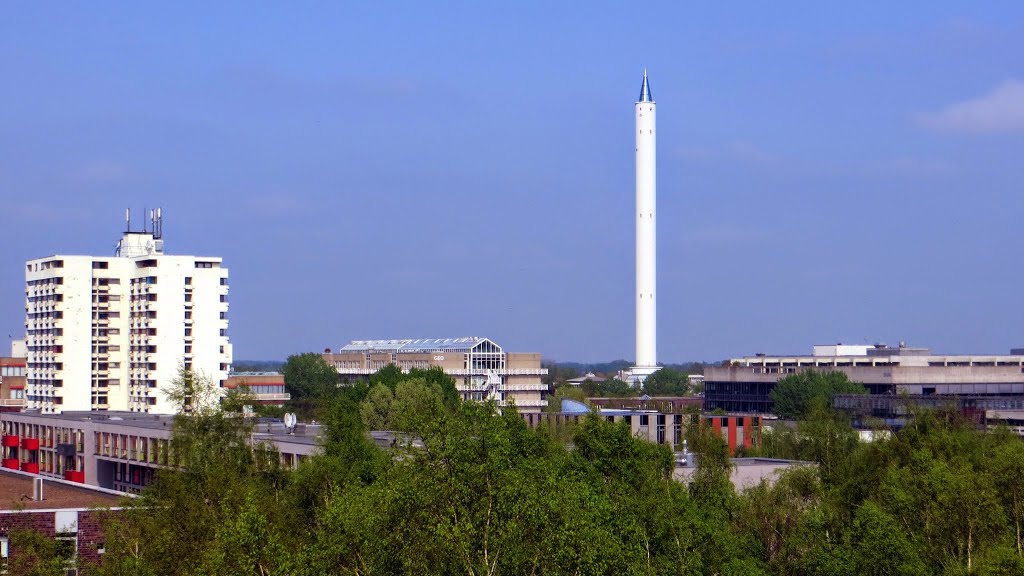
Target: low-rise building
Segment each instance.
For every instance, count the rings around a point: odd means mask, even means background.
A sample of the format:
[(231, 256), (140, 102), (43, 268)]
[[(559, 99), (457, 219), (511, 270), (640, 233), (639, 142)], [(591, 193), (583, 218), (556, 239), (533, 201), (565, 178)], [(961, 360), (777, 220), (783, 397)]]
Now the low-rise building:
[(27, 361), (25, 357), (0, 357), (0, 411), (20, 411), (26, 407), (25, 389), (26, 385), (26, 371)]
[(225, 390), (244, 390), (251, 395), (261, 404), (272, 406), (283, 406), (290, 398), (290, 394), (286, 391), (284, 378), (283, 374), (275, 372), (237, 372), (231, 374), (226, 380), (223, 386)]
[[(682, 405), (675, 409), (666, 404), (667, 411), (630, 408), (597, 408), (597, 414), (611, 422), (625, 422), (629, 427), (633, 436), (655, 443), (667, 445), (675, 452), (684, 451), (684, 441), (687, 428), (701, 421), (727, 442), (730, 454), (734, 456), (739, 448), (750, 450), (761, 446), (762, 418), (755, 415), (726, 415), (700, 414)], [(577, 424), (592, 412), (592, 408), (576, 400), (563, 399), (561, 412), (522, 413), (522, 417), (532, 429), (570, 426)]]
[(538, 411), (547, 405), (548, 386), (540, 380), (549, 371), (541, 366), (541, 355), (537, 353), (508, 353), (488, 338), (466, 337), (464, 338), (385, 340), (354, 340), (335, 353), (326, 352), (323, 358), (343, 376), (367, 376), (391, 364), (406, 372), (414, 368), (421, 369), (440, 368), (455, 380), (457, 388), (464, 399), (477, 401), (494, 400), (500, 407), (514, 402), (519, 411)]
[[(32, 412), (0, 413), (0, 457), (0, 466), (7, 469), (18, 470), (50, 478), (57, 478), (124, 492), (136, 493), (150, 483), (156, 470), (173, 464), (170, 442), (174, 416), (125, 412), (94, 412), (41, 414)], [(290, 431), (279, 422), (257, 422), (252, 437), (253, 443), (266, 442), (277, 449), (284, 467), (295, 468), (303, 460), (318, 450), (319, 426), (300, 424)]]
[(12, 535), (19, 531), (33, 532), (44, 537), (54, 539), (59, 543), (58, 550), (65, 558), (66, 574), (73, 574), (82, 566), (98, 564), (104, 552), (105, 539), (101, 518), (103, 514), (116, 513), (120, 509), (117, 505), (124, 494), (59, 480), (46, 480), (29, 474), (0, 470), (0, 559), (5, 574), (11, 564), (16, 563), (20, 552), (16, 540), (12, 543)]
[[(795, 467), (816, 466), (813, 462), (758, 457), (754, 458), (731, 458), (730, 479), (735, 488), (741, 491), (755, 486), (766, 480), (770, 484), (775, 482), (780, 474)], [(689, 483), (697, 469), (696, 459), (678, 460), (672, 476), (678, 481)]]
[(709, 411), (720, 409), (729, 412), (771, 414), (773, 405), (770, 395), (778, 380), (786, 376), (808, 370), (845, 373), (850, 380), (863, 384), (871, 394), (886, 395), (906, 394), (917, 395), (1015, 396), (1024, 395), (1024, 355), (935, 355), (925, 348), (874, 346), (816, 346), (813, 355), (770, 356), (761, 354), (733, 359), (722, 366), (705, 368), (704, 410)]

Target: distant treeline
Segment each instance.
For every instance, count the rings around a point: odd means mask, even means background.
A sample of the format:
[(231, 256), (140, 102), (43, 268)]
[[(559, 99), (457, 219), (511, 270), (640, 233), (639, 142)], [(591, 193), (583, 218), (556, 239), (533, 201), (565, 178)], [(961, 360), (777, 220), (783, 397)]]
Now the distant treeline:
[[(549, 369), (549, 374), (558, 373), (559, 380), (575, 378), (590, 372), (600, 375), (607, 375), (611, 376), (622, 370), (627, 370), (632, 367), (633, 363), (627, 360), (620, 359), (612, 361), (595, 363), (561, 362), (550, 360), (543, 360), (542, 366)], [(671, 363), (661, 365), (688, 374), (702, 374), (705, 367), (717, 365), (719, 363), (695, 362)]]
[(234, 372), (281, 372), (285, 362), (277, 360), (237, 360), (233, 362), (232, 368)]

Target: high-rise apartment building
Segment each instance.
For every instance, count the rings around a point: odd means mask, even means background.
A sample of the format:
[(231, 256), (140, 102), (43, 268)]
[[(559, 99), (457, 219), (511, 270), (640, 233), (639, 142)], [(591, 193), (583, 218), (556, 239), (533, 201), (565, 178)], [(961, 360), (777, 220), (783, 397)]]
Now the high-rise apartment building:
[(152, 231), (125, 231), (114, 257), (57, 255), (26, 262), (27, 407), (46, 413), (91, 410), (115, 410), (157, 413), (174, 412), (164, 392), (182, 365), (221, 384), (229, 374), (233, 354), (228, 337), (228, 273), (220, 258), (164, 254), (160, 220), (155, 217)]

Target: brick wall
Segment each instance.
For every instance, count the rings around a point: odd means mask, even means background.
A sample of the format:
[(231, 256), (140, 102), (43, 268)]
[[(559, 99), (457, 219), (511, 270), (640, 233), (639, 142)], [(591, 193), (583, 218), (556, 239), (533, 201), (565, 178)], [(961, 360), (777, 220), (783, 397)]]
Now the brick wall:
[[(22, 511), (9, 511), (0, 511), (0, 536), (9, 536), (12, 531), (23, 530), (35, 532), (51, 538), (56, 537), (56, 515), (53, 510), (43, 511), (26, 510)], [(104, 537), (101, 523), (103, 514), (110, 513), (106, 512), (87, 510), (79, 510), (78, 515), (78, 551), (78, 566), (98, 563), (101, 556), (98, 551), (100, 544), (104, 543)], [(9, 544), (9, 558), (13, 560), (17, 555), (17, 542)]]

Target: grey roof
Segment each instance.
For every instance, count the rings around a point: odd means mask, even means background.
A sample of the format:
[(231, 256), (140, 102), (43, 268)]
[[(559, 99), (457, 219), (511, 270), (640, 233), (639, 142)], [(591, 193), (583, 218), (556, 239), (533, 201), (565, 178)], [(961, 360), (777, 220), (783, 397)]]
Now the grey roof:
[(341, 352), (364, 351), (400, 352), (430, 352), (447, 350), (464, 351), (470, 351), (479, 344), (490, 340), (482, 337), (464, 337), (462, 338), (421, 339), (373, 340), (354, 340), (340, 349)]
[(643, 79), (640, 97), (638, 102), (653, 102), (653, 98), (650, 89), (646, 70), (645, 68)]

